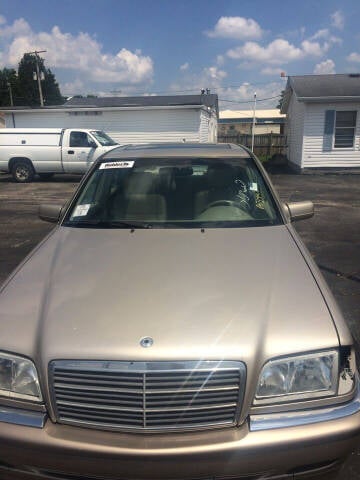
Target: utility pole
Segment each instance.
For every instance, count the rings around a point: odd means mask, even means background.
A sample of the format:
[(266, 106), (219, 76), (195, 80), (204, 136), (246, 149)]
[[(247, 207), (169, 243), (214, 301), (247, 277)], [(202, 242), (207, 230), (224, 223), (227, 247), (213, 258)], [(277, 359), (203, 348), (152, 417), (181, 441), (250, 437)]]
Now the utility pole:
[(31, 55), (35, 55), (36, 63), (36, 73), (34, 76), (34, 78), (36, 74), (36, 78), (33, 79), (38, 81), (38, 85), (40, 102), (41, 107), (45, 106), (44, 105), (43, 95), (42, 93), (41, 78), (39, 64), (39, 58), (38, 54), (46, 52), (46, 50), (41, 51), (27, 52), (27, 53)]
[(7, 85), (9, 89), (10, 103), (11, 106), (13, 106), (13, 100), (12, 89), (11, 84), (8, 80)]
[(256, 91), (254, 94), (254, 99), (253, 114), (252, 131), (252, 138), (251, 147), (251, 151), (254, 152), (254, 137), (255, 133), (256, 115)]

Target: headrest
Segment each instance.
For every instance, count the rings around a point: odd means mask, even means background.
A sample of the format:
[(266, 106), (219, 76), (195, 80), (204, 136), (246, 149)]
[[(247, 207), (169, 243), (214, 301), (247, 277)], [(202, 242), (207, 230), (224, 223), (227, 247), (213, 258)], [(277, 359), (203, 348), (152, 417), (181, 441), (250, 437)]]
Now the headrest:
[(152, 221), (162, 221), (166, 220), (166, 203), (164, 197), (160, 195), (154, 195), (152, 194), (148, 195), (136, 194), (137, 195), (132, 195), (127, 198), (127, 207), (125, 217), (127, 220)]
[(147, 172), (134, 172), (128, 178), (125, 190), (125, 195), (143, 194), (156, 191), (157, 176), (151, 173)]
[(224, 164), (218, 164), (214, 165), (210, 165), (207, 172), (208, 186), (210, 188), (226, 188), (234, 183), (234, 174), (235, 174), (234, 170), (230, 165)]

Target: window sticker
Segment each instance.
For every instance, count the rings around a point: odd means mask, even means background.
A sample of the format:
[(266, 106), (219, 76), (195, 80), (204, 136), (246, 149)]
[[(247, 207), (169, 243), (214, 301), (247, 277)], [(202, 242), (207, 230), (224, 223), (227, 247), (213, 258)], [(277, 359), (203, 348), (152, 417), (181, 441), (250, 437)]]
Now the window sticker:
[(132, 168), (134, 165), (135, 161), (117, 161), (113, 162), (109, 162), (101, 163), (99, 169), (113, 169)]
[(254, 191), (257, 192), (258, 190), (258, 186), (256, 182), (252, 182), (250, 185), (250, 191)]
[(91, 205), (92, 204), (85, 204), (81, 205), (77, 205), (72, 216), (72, 217), (85, 216), (86, 216)]

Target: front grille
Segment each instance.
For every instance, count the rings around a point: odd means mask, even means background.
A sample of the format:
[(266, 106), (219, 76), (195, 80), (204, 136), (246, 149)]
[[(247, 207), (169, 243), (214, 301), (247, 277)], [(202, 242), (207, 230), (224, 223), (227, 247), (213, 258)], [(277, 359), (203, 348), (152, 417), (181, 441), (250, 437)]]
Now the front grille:
[(50, 363), (50, 386), (57, 422), (80, 425), (102, 429), (144, 430), (157, 431), (231, 425), (236, 424), (245, 385), (245, 368), (243, 363), (230, 361), (172, 362), (70, 361), (55, 361)]

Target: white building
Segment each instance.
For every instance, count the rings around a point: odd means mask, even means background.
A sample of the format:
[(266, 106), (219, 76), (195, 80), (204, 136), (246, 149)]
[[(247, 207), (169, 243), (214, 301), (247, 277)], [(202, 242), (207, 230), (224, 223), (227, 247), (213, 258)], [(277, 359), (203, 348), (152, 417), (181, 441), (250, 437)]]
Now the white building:
[(331, 74), (327, 75), (316, 75), (294, 76), (289, 77), (284, 96), (281, 112), (286, 114), (285, 133), (287, 137), (288, 149), (287, 153), (290, 164), (300, 171), (305, 169), (324, 168), (353, 168), (360, 167), (360, 74)]
[(5, 124), (7, 128), (36, 127), (45, 128), (73, 128), (102, 129), (120, 144), (156, 142), (217, 142), (218, 98), (215, 94), (201, 95), (126, 97), (75, 98), (74, 97), (61, 106), (37, 108), (22, 107), (2, 108), (5, 115)]
[[(252, 110), (222, 110), (219, 115), (219, 135), (244, 134), (251, 134), (252, 130), (254, 111)], [(283, 126), (285, 122), (285, 115), (280, 113), (279, 109), (267, 109), (265, 110), (257, 109), (255, 113), (255, 126), (254, 135), (274, 133), (278, 134), (282, 133)]]

